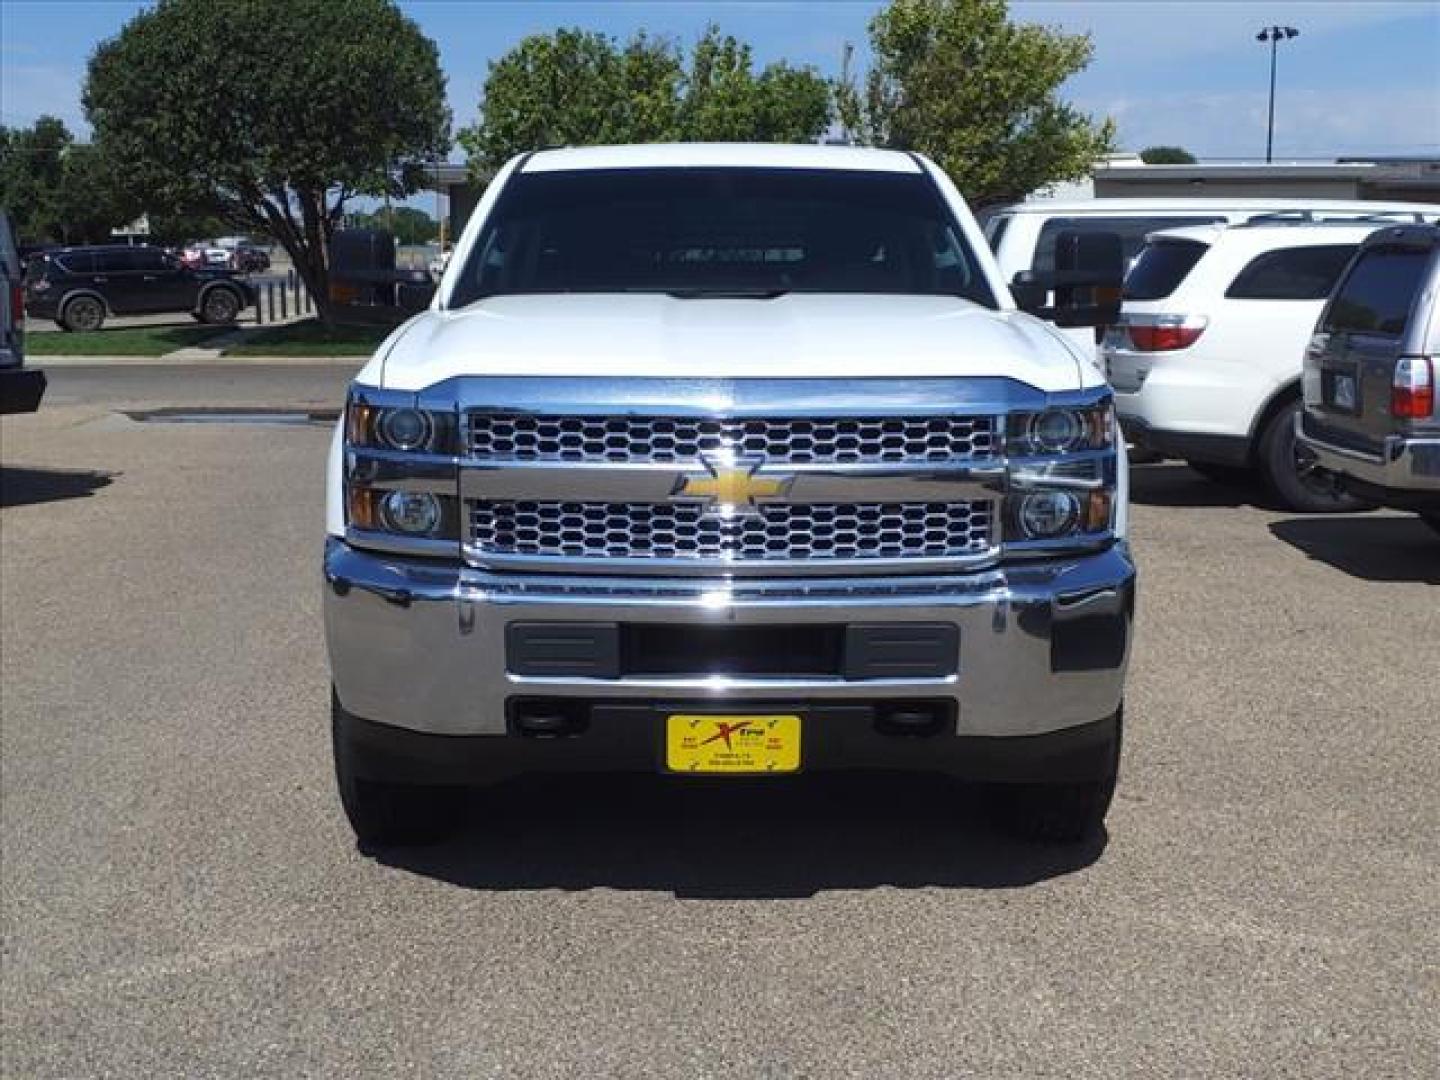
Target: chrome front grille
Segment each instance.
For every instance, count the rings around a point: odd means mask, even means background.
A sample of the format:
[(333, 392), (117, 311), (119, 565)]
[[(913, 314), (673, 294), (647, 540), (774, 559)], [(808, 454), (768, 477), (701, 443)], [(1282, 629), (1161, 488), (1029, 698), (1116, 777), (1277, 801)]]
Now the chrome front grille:
[(543, 558), (659, 559), (717, 561), (789, 561), (975, 557), (990, 551), (993, 502), (982, 500), (944, 503), (777, 504), (760, 506), (758, 516), (720, 517), (696, 505), (610, 503), (477, 501), (469, 503), (469, 547), (473, 554)]
[(702, 455), (729, 452), (737, 456), (762, 458), (776, 464), (917, 464), (990, 457), (996, 453), (993, 417), (987, 416), (805, 418), (787, 419), (655, 417), (591, 417), (475, 412), (468, 413), (467, 444), (471, 456), (492, 461), (685, 464), (698, 462)]

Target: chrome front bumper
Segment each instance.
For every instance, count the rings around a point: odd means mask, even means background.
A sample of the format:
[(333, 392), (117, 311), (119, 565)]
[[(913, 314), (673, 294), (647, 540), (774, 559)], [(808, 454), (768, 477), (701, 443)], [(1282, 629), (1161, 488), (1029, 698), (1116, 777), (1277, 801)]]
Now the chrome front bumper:
[(1420, 437), (1388, 436), (1377, 453), (1342, 446), (1325, 439), (1322, 426), (1302, 411), (1296, 418), (1296, 437), (1316, 455), (1318, 468), (1374, 487), (1399, 492), (1440, 494), (1440, 437), (1432, 435)]
[[(1001, 737), (1037, 735), (1086, 724), (1114, 715), (1120, 706), (1133, 616), (1135, 568), (1123, 543), (1101, 552), (958, 575), (776, 580), (562, 576), (489, 572), (453, 563), (361, 551), (332, 536), (326, 544), (324, 614), (335, 691), (345, 710), (368, 721), (435, 735), (504, 735), (507, 701), (513, 697), (577, 698), (595, 702), (649, 700), (719, 702), (805, 701), (825, 703), (947, 698), (958, 702), (956, 735)], [(924, 679), (740, 678), (701, 670), (687, 677), (609, 679), (525, 677), (506, 670), (506, 627), (510, 622), (547, 620), (723, 625), (953, 622), (960, 634), (958, 674)]]

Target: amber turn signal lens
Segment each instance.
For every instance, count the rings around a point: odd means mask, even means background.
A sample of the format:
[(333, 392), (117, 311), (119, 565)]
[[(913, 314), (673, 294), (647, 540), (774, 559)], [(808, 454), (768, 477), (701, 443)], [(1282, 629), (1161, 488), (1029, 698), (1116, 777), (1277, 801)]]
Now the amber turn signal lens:
[(369, 446), (371, 441), (374, 422), (379, 410), (362, 402), (351, 401), (348, 406), (346, 436), (347, 442), (356, 446)]
[(1112, 492), (1102, 489), (1089, 492), (1084, 504), (1081, 517), (1081, 530), (1087, 532), (1100, 532), (1110, 528), (1111, 520)]
[(372, 530), (378, 528), (377, 499), (373, 490), (357, 486), (349, 488), (348, 499), (348, 524), (354, 528)]

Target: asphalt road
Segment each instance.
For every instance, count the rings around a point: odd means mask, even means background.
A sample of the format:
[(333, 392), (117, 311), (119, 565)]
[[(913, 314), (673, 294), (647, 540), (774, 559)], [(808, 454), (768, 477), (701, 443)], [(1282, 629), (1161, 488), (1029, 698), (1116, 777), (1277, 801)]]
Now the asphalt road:
[(1077, 851), (1024, 847), (991, 833), (965, 790), (916, 778), (804, 779), (770, 787), (672, 788), (654, 779), (524, 780), (476, 798), (465, 833), (441, 847), (379, 861), (357, 853), (332, 790), (318, 593), (324, 427), (136, 424), (113, 409), (195, 404), (286, 406), (335, 401), (349, 369), (151, 369), (58, 370), (43, 413), (3, 420), (0, 605), (3, 1072), (5, 1076), (1055, 1076), (1434, 1076), (1440, 1060), (1440, 817), (1435, 646), (1440, 636), (1440, 543), (1415, 520), (1389, 513), (1315, 520), (1268, 511), (1175, 465), (1139, 469), (1134, 541), (1143, 575), (1122, 784), (1105, 843)]

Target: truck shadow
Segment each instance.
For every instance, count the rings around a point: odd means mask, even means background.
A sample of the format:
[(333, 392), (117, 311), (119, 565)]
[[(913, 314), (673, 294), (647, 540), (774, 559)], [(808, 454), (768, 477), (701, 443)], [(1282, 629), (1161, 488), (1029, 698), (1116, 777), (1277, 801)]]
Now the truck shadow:
[(1273, 535), (1303, 552), (1312, 560), (1323, 562), (1352, 576), (1374, 582), (1402, 582), (1440, 584), (1440, 536), (1415, 515), (1377, 515), (1361, 517), (1313, 517), (1284, 520), (1269, 525)]
[(1257, 479), (1242, 479), (1235, 482), (1218, 482), (1202, 476), (1186, 465), (1176, 462), (1132, 466), (1130, 477), (1132, 502), (1148, 506), (1184, 508), (1229, 507), (1253, 506), (1268, 507), (1267, 495)]
[(95, 471), (0, 466), (0, 506), (5, 508), (88, 496), (113, 482), (115, 474)]
[(377, 850), (369, 853), (385, 864), (468, 888), (491, 890), (604, 888), (669, 892), (682, 899), (803, 898), (825, 891), (890, 887), (1015, 888), (1076, 871), (1094, 862), (1105, 848), (1105, 836), (1074, 846), (1039, 846), (1011, 840), (988, 826), (974, 790), (940, 777), (875, 773), (801, 776), (779, 784), (742, 780), (697, 784), (644, 775), (521, 777), (475, 795), (464, 831), (444, 844), (423, 848)]

